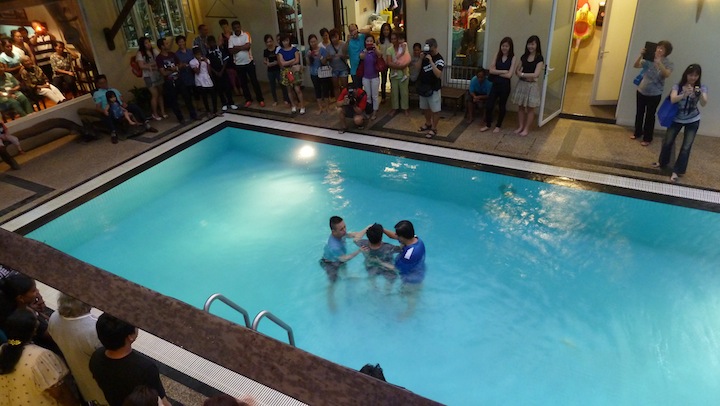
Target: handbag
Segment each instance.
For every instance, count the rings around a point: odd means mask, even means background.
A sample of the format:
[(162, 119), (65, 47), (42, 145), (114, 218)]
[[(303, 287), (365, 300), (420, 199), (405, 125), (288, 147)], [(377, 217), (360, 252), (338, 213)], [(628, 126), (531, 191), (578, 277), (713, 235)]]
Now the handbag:
[(320, 78), (328, 78), (332, 77), (332, 67), (328, 65), (323, 65), (318, 68), (317, 76)]
[(363, 59), (360, 59), (356, 70), (356, 77), (362, 78), (364, 75), (365, 63)]
[(648, 68), (647, 67), (643, 67), (643, 68), (639, 74), (637, 75), (633, 81), (633, 82), (637, 87), (641, 83), (642, 79)]
[(677, 115), (679, 108), (677, 103), (672, 103), (668, 95), (658, 109), (657, 114), (659, 121), (662, 126), (667, 128), (673, 124), (674, 120)]
[(388, 68), (387, 64), (384, 58), (376, 53), (375, 68), (378, 72), (385, 72)]

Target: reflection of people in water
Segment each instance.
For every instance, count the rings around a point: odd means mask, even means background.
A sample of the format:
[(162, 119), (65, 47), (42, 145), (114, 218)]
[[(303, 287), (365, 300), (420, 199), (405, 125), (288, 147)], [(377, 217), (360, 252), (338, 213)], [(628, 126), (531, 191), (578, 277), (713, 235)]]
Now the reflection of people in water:
[(375, 283), (376, 276), (381, 275), (385, 278), (387, 282), (386, 287), (388, 291), (392, 288), (392, 285), (397, 278), (397, 272), (393, 264), (393, 255), (401, 251), (401, 247), (386, 243), (382, 241), (384, 230), (381, 224), (376, 223), (367, 228), (365, 234), (368, 239), (361, 239), (362, 235), (357, 235), (354, 240), (355, 244), (359, 246), (363, 251), (365, 259), (365, 267), (371, 279), (373, 287)]

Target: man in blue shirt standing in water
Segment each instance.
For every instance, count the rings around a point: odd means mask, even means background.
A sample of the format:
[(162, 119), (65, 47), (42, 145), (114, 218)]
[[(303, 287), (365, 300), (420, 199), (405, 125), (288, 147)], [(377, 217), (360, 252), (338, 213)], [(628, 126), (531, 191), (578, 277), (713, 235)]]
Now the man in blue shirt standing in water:
[(426, 270), (425, 261), (425, 247), (423, 241), (415, 235), (414, 226), (409, 220), (402, 220), (395, 225), (395, 232), (388, 230), (383, 230), (388, 237), (398, 240), (402, 247), (401, 251), (395, 259), (395, 267), (398, 271), (402, 282), (400, 293), (406, 296), (408, 301), (408, 307), (402, 317), (407, 317), (413, 314), (417, 303), (417, 297), (422, 285), (425, 275)]
[(402, 247), (400, 254), (396, 257), (395, 266), (398, 271), (404, 285), (419, 285), (424, 279), (426, 270), (425, 263), (425, 247), (423, 241), (415, 235), (413, 224), (407, 220), (402, 220), (395, 225), (395, 232), (385, 230), (385, 234), (389, 237), (397, 240), (401, 243)]

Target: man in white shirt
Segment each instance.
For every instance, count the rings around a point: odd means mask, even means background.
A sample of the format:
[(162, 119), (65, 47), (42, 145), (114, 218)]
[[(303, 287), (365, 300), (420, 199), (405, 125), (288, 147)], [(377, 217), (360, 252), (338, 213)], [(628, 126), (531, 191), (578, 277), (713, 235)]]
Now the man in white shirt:
[(255, 64), (250, 50), (252, 42), (250, 34), (242, 30), (240, 22), (236, 20), (231, 23), (233, 33), (228, 40), (228, 48), (233, 57), (237, 73), (240, 79), (242, 91), (246, 101), (245, 108), (250, 107), (253, 101), (248, 84), (248, 78), (253, 87), (257, 99), (261, 108), (265, 106), (264, 100), (256, 74)]

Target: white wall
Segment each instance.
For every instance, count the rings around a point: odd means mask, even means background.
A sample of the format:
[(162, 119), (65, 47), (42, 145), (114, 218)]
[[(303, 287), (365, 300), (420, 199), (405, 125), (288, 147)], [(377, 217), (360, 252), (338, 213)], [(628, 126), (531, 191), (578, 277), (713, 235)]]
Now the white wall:
[(109, 51), (103, 32), (103, 28), (112, 26), (117, 16), (118, 12), (112, 1), (80, 0), (80, 6), (85, 14), (88, 33), (95, 55), (96, 63), (99, 73), (107, 75), (110, 85), (118, 89), (128, 97), (127, 91), (135, 86), (140, 87), (144, 86), (143, 78), (138, 78), (131, 73), (129, 63), (130, 57), (134, 55), (137, 50), (128, 50), (122, 32), (118, 32), (114, 42), (117, 48), (113, 51)]
[(450, 53), (448, 48), (449, 26), (451, 25), (450, 14), (450, 6), (451, 0), (428, 0), (428, 10), (425, 9), (426, 0), (406, 0), (406, 8), (407, 12), (406, 21), (408, 39), (405, 40), (411, 45), (416, 42), (423, 43), (430, 38), (435, 38), (438, 43), (438, 48), (440, 53), (448, 64), (450, 63)]
[(639, 73), (639, 69), (633, 69), (632, 66), (645, 42), (650, 41), (669, 40), (673, 46), (673, 51), (669, 58), (675, 65), (673, 73), (665, 82), (665, 96), (669, 93), (672, 84), (679, 82), (682, 72), (690, 63), (698, 63), (703, 67), (702, 82), (709, 87), (709, 104), (702, 111), (702, 121), (698, 132), (705, 135), (720, 136), (720, 92), (716, 95), (713, 91), (720, 91), (720, 66), (717, 62), (717, 39), (720, 32), (716, 23), (720, 20), (720, 7), (716, 7), (718, 2), (705, 2), (699, 22), (695, 22), (697, 8), (695, 1), (679, 3), (673, 0), (639, 0), (626, 66), (630, 67), (625, 72), (617, 112), (617, 123), (623, 125), (634, 125), (636, 89), (631, 80)]

